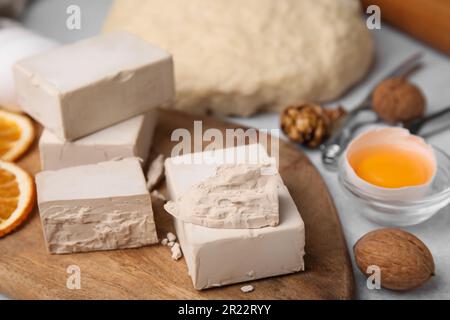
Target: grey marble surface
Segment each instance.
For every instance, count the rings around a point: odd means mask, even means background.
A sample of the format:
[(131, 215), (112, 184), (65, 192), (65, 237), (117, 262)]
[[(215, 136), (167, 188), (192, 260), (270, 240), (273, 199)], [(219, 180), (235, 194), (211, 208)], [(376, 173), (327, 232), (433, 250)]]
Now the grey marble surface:
[[(329, 105), (341, 104), (350, 110), (385, 73), (413, 52), (420, 51), (424, 53), (425, 68), (413, 76), (412, 80), (421, 86), (426, 94), (429, 104), (429, 112), (435, 111), (442, 107), (450, 105), (450, 59), (446, 56), (437, 52), (430, 48), (383, 24), (382, 29), (373, 32), (376, 43), (376, 62), (373, 69), (366, 80), (341, 99)], [(36, 0), (32, 2), (22, 20), (29, 27), (45, 35), (58, 40), (63, 43), (71, 42), (98, 33), (111, 3), (110, 0)], [(422, 288), (408, 293), (397, 293), (386, 290), (367, 290), (365, 278), (355, 268), (355, 274), (358, 299), (450, 299), (450, 250), (448, 245), (450, 241), (450, 206), (440, 212), (430, 220), (417, 226), (406, 229), (418, 236), (428, 245), (434, 256), (436, 264), (436, 276)], [(320, 156), (318, 152), (307, 151), (308, 156), (322, 174), (334, 198), (340, 217), (349, 248), (365, 233), (380, 227), (364, 218), (360, 213), (360, 208), (344, 194), (338, 183), (336, 174), (325, 170), (320, 161)], [(240, 118), (231, 118), (232, 121), (259, 128), (278, 128), (278, 114), (263, 114), (248, 119)], [(65, 26), (67, 5), (76, 4), (80, 6), (82, 15), (82, 30), (68, 30)], [(450, 130), (431, 137), (429, 141), (444, 150), (450, 151)], [(440, 120), (450, 124), (450, 117)]]

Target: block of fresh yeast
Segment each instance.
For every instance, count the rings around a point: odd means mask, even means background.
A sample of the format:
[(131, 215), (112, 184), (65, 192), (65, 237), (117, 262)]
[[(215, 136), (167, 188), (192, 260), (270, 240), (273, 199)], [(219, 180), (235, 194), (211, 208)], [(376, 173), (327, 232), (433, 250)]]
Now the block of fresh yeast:
[(155, 107), (169, 103), (174, 98), (175, 92), (172, 56), (163, 50), (131, 34), (124, 32), (118, 32), (103, 35), (64, 46), (17, 62), (14, 66), (14, 75), (18, 102), (22, 109), (62, 140), (73, 140), (87, 135), (150, 110)]
[(44, 233), (45, 241), (49, 252), (57, 254), (141, 247), (158, 242), (149, 192), (147, 191), (145, 179), (139, 159), (129, 158), (123, 160), (104, 162), (97, 164), (73, 167), (54, 171), (44, 171), (36, 175), (36, 179), (39, 211)]
[[(303, 220), (287, 188), (282, 182), (281, 177), (278, 189), (279, 213), (279, 224), (273, 227), (238, 229), (211, 228), (174, 219), (175, 227), (194, 287), (198, 290), (257, 279), (292, 273), (304, 270), (304, 263), (305, 229)], [(188, 154), (167, 159), (165, 163), (167, 185), (171, 199), (175, 200), (183, 195), (194, 185), (214, 175), (218, 166), (225, 164), (235, 164), (252, 162), (263, 163), (270, 159), (262, 145), (254, 144), (252, 145), (211, 151), (195, 154)]]
[(102, 162), (119, 158), (137, 157), (141, 159), (145, 162), (148, 156), (157, 120), (157, 110), (156, 109), (129, 119), (74, 141), (64, 141), (60, 139), (47, 129), (43, 133), (39, 142), (39, 146), (41, 165), (42, 170), (55, 170), (69, 167)]

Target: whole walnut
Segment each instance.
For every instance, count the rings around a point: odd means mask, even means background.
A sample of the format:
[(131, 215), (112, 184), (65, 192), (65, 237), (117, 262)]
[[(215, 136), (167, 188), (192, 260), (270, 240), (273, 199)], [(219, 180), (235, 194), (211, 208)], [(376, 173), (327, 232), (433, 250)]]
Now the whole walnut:
[(390, 123), (405, 122), (419, 118), (423, 116), (425, 112), (426, 99), (420, 89), (416, 86), (403, 78), (392, 78), (383, 81), (377, 86), (373, 93), (372, 100), (372, 106), (374, 110), (379, 116), (382, 119)]
[(344, 109), (341, 107), (334, 109), (325, 109), (318, 105), (311, 103), (306, 103), (295, 106), (287, 107), (281, 114), (280, 120), (281, 124), (281, 128), (291, 141), (297, 142), (311, 148), (316, 148), (329, 136), (332, 126), (338, 119), (346, 113)]
[(353, 249), (356, 263), (361, 272), (367, 277), (372, 274), (369, 271), (371, 267), (379, 267), (381, 279), (381, 286), (388, 289), (401, 291), (412, 290), (426, 283), (435, 274), (435, 266), (432, 254), (424, 243), (412, 234), (403, 230), (394, 228), (385, 228), (370, 232), (361, 238), (355, 245)]

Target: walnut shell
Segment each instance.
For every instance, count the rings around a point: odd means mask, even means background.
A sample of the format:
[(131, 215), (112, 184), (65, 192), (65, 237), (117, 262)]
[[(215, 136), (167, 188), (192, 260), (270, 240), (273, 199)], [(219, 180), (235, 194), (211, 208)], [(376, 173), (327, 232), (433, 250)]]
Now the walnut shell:
[(402, 78), (392, 78), (383, 81), (378, 85), (374, 91), (372, 98), (372, 107), (377, 114), (384, 120), (391, 123), (410, 121), (422, 117), (425, 112), (426, 99), (419, 88), (406, 80)]
[(426, 282), (434, 275), (435, 267), (432, 255), (426, 245), (416, 237), (410, 233), (398, 229), (390, 228), (386, 228), (373, 231), (362, 237), (354, 246), (354, 252), (356, 263), (361, 272), (367, 276), (367, 268), (372, 265), (378, 266), (381, 271), (381, 286), (388, 289), (402, 291), (414, 289), (422, 285)]

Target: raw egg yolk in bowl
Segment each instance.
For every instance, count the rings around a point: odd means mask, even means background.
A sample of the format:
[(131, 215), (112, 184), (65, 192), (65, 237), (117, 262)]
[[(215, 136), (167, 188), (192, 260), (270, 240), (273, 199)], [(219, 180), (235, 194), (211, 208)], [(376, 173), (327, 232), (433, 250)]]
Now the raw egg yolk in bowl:
[(388, 200), (413, 200), (425, 194), (428, 187), (433, 180), (437, 170), (436, 158), (432, 147), (421, 138), (411, 134), (405, 128), (385, 128), (373, 129), (361, 134), (351, 142), (345, 153), (344, 167), (351, 183), (366, 193), (379, 198), (384, 198)]

